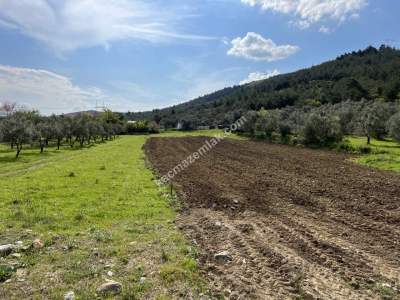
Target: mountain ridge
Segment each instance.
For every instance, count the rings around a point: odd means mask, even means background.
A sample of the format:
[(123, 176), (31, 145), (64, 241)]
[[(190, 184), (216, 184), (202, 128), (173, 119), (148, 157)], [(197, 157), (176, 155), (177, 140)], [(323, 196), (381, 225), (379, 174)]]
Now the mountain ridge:
[(378, 49), (370, 46), (363, 50), (355, 51), (341, 55), (335, 59), (307, 68), (238, 86), (228, 87), (207, 95), (199, 97), (184, 103), (162, 109), (157, 109), (149, 112), (127, 113), (127, 118), (133, 120), (146, 119), (155, 121), (166, 127), (175, 127), (178, 122), (189, 122), (194, 125), (216, 125), (232, 123), (247, 111), (252, 110), (282, 108), (288, 106), (295, 106), (332, 104), (348, 100), (357, 101), (363, 99), (380, 99), (386, 101), (391, 101), (397, 98), (400, 91), (400, 50), (383, 45)]

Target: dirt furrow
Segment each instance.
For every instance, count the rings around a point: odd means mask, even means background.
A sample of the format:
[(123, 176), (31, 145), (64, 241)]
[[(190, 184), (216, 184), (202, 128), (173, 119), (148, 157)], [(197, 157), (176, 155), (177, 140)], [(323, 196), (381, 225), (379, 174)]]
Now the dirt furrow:
[[(184, 207), (177, 224), (200, 249), (199, 263), (215, 293), (234, 299), (400, 299), (400, 176), (394, 173), (374, 170), (350, 163), (349, 156), (332, 152), (312, 150), (257, 142), (224, 140), (205, 156), (176, 176), (173, 181)], [(150, 138), (144, 147), (149, 159), (159, 175), (164, 175), (178, 163), (203, 145), (207, 138), (203, 137), (189, 138)], [(216, 260), (215, 254), (228, 250), (229, 260)]]

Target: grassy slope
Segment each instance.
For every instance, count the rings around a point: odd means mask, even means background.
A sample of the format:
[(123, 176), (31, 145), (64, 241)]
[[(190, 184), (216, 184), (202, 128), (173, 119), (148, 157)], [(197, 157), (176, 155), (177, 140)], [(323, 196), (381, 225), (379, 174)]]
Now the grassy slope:
[[(0, 244), (11, 243), (21, 240), (26, 245), (36, 238), (40, 238), (46, 245), (42, 250), (24, 253), (21, 259), (8, 259), (0, 261), (1, 265), (16, 263), (25, 273), (18, 277), (16, 271), (12, 275), (10, 283), (0, 283), (0, 298), (20, 298), (35, 297), (60, 298), (66, 291), (73, 290), (79, 299), (93, 299), (96, 288), (108, 278), (120, 281), (124, 287), (122, 296), (128, 299), (139, 297), (150, 298), (162, 298), (172, 294), (177, 295), (195, 294), (202, 288), (196, 267), (194, 250), (188, 246), (173, 224), (175, 214), (162, 190), (155, 185), (151, 171), (146, 167), (142, 147), (147, 137), (141, 136), (121, 137), (115, 141), (80, 150), (63, 149), (59, 152), (49, 148), (44, 155), (39, 155), (36, 150), (25, 150), (18, 162), (13, 159), (14, 153), (1, 145), (0, 153)], [(139, 279), (146, 276), (145, 284), (141, 284)], [(107, 275), (108, 270), (114, 272), (111, 277)], [(25, 280), (19, 283), (18, 278)]]
[[(372, 150), (371, 154), (366, 154), (359, 157), (355, 160), (358, 163), (366, 165), (372, 167), (387, 170), (397, 171), (400, 172), (400, 144), (389, 140), (381, 141), (376, 140), (372, 140), (370, 146)], [(360, 137), (348, 137), (347, 139), (352, 146), (356, 148), (364, 146), (367, 146), (366, 142), (366, 138)]]

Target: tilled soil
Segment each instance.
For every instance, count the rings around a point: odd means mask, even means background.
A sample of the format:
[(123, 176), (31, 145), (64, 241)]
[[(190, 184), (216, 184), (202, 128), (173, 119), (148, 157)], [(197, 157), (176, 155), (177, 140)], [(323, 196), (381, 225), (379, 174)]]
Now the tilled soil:
[[(184, 208), (177, 221), (178, 225), (199, 248), (199, 259), (201, 268), (215, 293), (234, 299), (400, 299), (400, 176), (395, 173), (376, 170), (354, 164), (343, 154), (249, 141), (224, 140), (211, 151), (175, 177), (173, 181)], [(185, 138), (150, 138), (144, 147), (153, 168), (163, 175), (205, 143), (207, 137), (189, 137)], [(228, 256), (216, 259), (215, 255), (223, 251), (228, 251)]]

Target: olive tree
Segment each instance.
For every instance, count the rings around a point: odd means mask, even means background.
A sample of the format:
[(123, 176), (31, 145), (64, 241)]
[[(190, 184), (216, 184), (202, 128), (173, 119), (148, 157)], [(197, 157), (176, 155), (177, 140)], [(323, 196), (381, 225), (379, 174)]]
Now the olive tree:
[(248, 111), (244, 116), (246, 121), (245, 122), (242, 126), (240, 130), (241, 131), (247, 133), (248, 133), (252, 136), (254, 135), (255, 131), (255, 124), (257, 120), (257, 112), (255, 111)]
[(7, 119), (1, 122), (0, 127), (0, 133), (2, 141), (7, 142), (16, 147), (16, 158), (18, 158), (23, 148), (24, 144), (31, 144), (36, 136), (37, 135), (35, 127), (32, 121), (29, 117), (29, 114), (25, 112), (16, 112), (8, 117)]
[(304, 144), (308, 145), (327, 146), (339, 142), (343, 139), (343, 135), (339, 121), (338, 117), (326, 116), (314, 113), (311, 113), (308, 117), (305, 123), (302, 134), (304, 140)]
[(400, 112), (394, 115), (393, 115), (389, 121), (388, 126), (389, 133), (390, 135), (395, 141), (400, 142)]
[(36, 125), (36, 129), (37, 139), (39, 143), (40, 149), (40, 153), (43, 153), (46, 146), (48, 146), (49, 141), (54, 135), (54, 128), (55, 124), (52, 123), (50, 119), (44, 118)]
[(377, 102), (370, 104), (366, 105), (360, 114), (359, 119), (359, 127), (361, 131), (367, 138), (367, 144), (370, 144), (371, 138), (372, 137), (380, 139), (384, 136), (386, 132), (387, 122), (391, 115), (389, 107), (386, 103)]
[(279, 116), (277, 111), (270, 111), (262, 109), (258, 112), (257, 116), (257, 120), (255, 125), (256, 129), (256, 131), (263, 132), (266, 136), (269, 140), (272, 136), (273, 132), (277, 131), (278, 127), (278, 124)]

